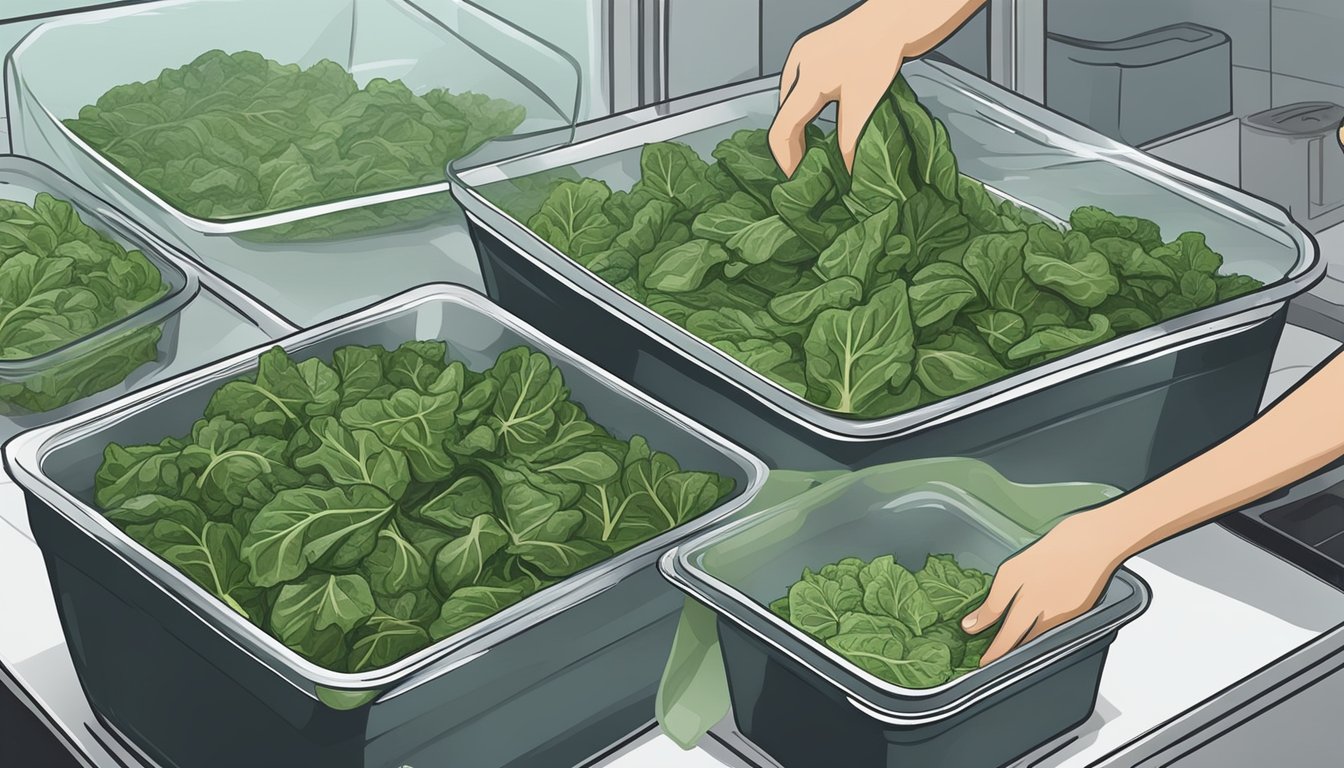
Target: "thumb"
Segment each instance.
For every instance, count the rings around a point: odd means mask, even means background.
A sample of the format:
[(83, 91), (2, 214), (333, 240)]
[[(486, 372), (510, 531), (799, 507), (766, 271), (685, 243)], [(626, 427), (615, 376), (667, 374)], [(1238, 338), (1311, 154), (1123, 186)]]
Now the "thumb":
[(1003, 616), (1017, 594), (1020, 584), (1013, 580), (1001, 576), (996, 577), (986, 598), (979, 607), (962, 618), (962, 628), (969, 634), (977, 634), (996, 624)]

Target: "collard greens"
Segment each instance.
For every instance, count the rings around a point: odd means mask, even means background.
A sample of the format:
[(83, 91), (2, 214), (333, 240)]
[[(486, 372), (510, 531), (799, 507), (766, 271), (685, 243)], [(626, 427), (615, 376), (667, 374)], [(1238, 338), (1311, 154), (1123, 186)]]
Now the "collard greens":
[(992, 576), (973, 569), (962, 569), (951, 555), (929, 555), (921, 571), (910, 572), (888, 555), (867, 562), (851, 557), (821, 568), (817, 573), (805, 568), (801, 580), (790, 587), (787, 594), (769, 605), (772, 611), (865, 671), (898, 686), (915, 689), (935, 687), (977, 669), (996, 632), (992, 630), (973, 636), (962, 631), (959, 621), (987, 597)]
[[(181, 68), (164, 70), (155, 80), (115, 87), (64, 124), (91, 147), (172, 206), (200, 219), (227, 220), (286, 210), (441, 181), (446, 165), (490, 140), (513, 132), (524, 121), (524, 108), (480, 94), (439, 89), (416, 95), (403, 82), (376, 78), (361, 88), (349, 72), (328, 59), (306, 68), (271, 61), (256, 53), (212, 50)], [(451, 202), (446, 195), (430, 195), (266, 229), (261, 236), (271, 239), (329, 236), (383, 227), (442, 212)]]
[(520, 346), (505, 352), (483, 373), (447, 360), (444, 342), (413, 341), (396, 348), (349, 346), (336, 350), (330, 360), (289, 358), (279, 347), (262, 354), (256, 372), (225, 384), (215, 391), (189, 435), (146, 445), (108, 445), (95, 479), (96, 501), (111, 521), (230, 607), (308, 659), (331, 670), (355, 672), (383, 667), (513, 605), (536, 591), (705, 513), (731, 492), (733, 481), (718, 474), (683, 470), (672, 456), (656, 451), (641, 437), (619, 440), (588, 418), (547, 356)]
[(1077, 209), (1064, 229), (1011, 202), (995, 200), (982, 184), (959, 174), (946, 128), (923, 108), (899, 76), (860, 137), (852, 175), (846, 172), (833, 134), (810, 128), (807, 151), (793, 178), (785, 178), (769, 152), (765, 130), (742, 130), (717, 145), (710, 161), (676, 141), (647, 144), (641, 152), (639, 181), (628, 190), (614, 192), (602, 181), (551, 175), (513, 180), (485, 192), (541, 237), (609, 283), (785, 389), (819, 406), (856, 418), (881, 418), (965, 392), (1025, 368), (1251, 291), (1262, 285), (1250, 276), (1220, 274), (1222, 259), (1193, 231), (1166, 243), (1156, 223), (1088, 207)]
[[(134, 314), (163, 297), (169, 291), (159, 271), (140, 251), (129, 251), (84, 223), (72, 205), (41, 192), (31, 205), (0, 199), (0, 361), (16, 361), (34, 358), (76, 343)], [(104, 341), (98, 349), (43, 366), (39, 373), (0, 381), (0, 408), (8, 412), (36, 412), (52, 410), (121, 382), (135, 370), (156, 358), (161, 329), (157, 325), (133, 329)]]

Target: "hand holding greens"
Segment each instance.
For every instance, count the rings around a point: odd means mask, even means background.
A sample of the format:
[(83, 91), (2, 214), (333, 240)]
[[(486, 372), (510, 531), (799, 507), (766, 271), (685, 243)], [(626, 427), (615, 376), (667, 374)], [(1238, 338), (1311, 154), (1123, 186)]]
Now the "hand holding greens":
[[(134, 314), (162, 298), (169, 289), (157, 268), (139, 251), (130, 251), (84, 223), (72, 205), (41, 192), (31, 206), (11, 200), (0, 200), (0, 361), (28, 360), (74, 344)], [(134, 328), (75, 358), (50, 364), (35, 374), (0, 381), (0, 409), (9, 412), (40, 412), (52, 410), (121, 382), (136, 369), (156, 358), (161, 327)]]
[(961, 629), (960, 620), (983, 601), (991, 584), (991, 575), (959, 566), (951, 555), (929, 555), (922, 570), (911, 573), (888, 555), (868, 561), (849, 557), (815, 572), (805, 569), (801, 580), (789, 588), (787, 595), (770, 604), (770, 610), (865, 671), (895, 685), (914, 689), (933, 688), (977, 669), (996, 632), (991, 630), (971, 637)]
[(379, 346), (338, 348), (330, 359), (294, 360), (278, 347), (262, 354), (256, 372), (220, 386), (187, 436), (139, 446), (108, 445), (96, 478), (96, 502), (115, 525), (233, 609), (312, 662), (333, 670), (355, 672), (380, 668), (454, 634), (562, 579), (710, 511), (733, 489), (731, 478), (682, 469), (674, 458), (651, 448), (641, 436), (619, 440), (588, 418), (547, 356), (520, 346), (503, 353), (485, 373), (447, 360), (444, 342), (411, 341), (390, 352)]
[[(436, 89), (417, 95), (401, 81), (375, 78), (361, 88), (349, 72), (326, 59), (306, 68), (278, 63), (253, 52), (226, 53), (214, 49), (181, 68), (165, 70), (156, 80), (115, 87), (64, 124), (97, 152), (173, 207), (199, 218), (222, 221), (287, 210), (442, 181), (446, 164), (495, 138), (512, 133), (524, 120), (523, 107), (475, 93)], [(341, 214), (338, 221), (299, 222), (270, 229), (273, 237), (343, 234), (353, 225), (368, 229), (404, 220), (407, 215), (441, 211), (448, 202), (442, 194), (428, 201), (415, 198)]]
[(741, 130), (716, 146), (709, 163), (686, 144), (665, 142), (644, 145), (639, 179), (629, 190), (615, 191), (595, 179), (516, 179), (484, 191), (539, 236), (616, 288), (800, 398), (845, 416), (870, 419), (893, 415), (967, 391), (1043, 362), (1252, 291), (1262, 284), (1249, 276), (1220, 274), (1223, 259), (1192, 231), (1167, 243), (1155, 223), (1090, 207), (1078, 208), (1064, 228), (1010, 201), (997, 201), (984, 185), (960, 174), (945, 127), (922, 106), (899, 75), (858, 141), (853, 174), (846, 172), (834, 136), (811, 127), (806, 154), (792, 178), (784, 178), (768, 149), (765, 130)]

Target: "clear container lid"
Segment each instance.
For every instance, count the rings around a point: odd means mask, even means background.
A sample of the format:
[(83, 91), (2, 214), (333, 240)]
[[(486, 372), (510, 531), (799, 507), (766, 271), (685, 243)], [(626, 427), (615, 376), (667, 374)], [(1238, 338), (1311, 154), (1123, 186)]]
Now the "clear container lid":
[(150, 189), (135, 171), (118, 167), (64, 124), (116, 86), (154, 80), (166, 69), (182, 67), (208, 51), (251, 51), (282, 64), (309, 67), (327, 59), (351, 74), (361, 89), (377, 78), (402, 81), (418, 96), (436, 89), (482, 94), (523, 107), (526, 116), (512, 134), (564, 134), (576, 119), (580, 82), (578, 65), (563, 52), (465, 0), (436, 1), (433, 14), (406, 0), (166, 0), (86, 13), (40, 25), (12, 50), (6, 64), (12, 137), (16, 148), (34, 147), (84, 171), (113, 176), (166, 215), (201, 233), (236, 233), (295, 223), (309, 218), (448, 192), (439, 166), (422, 168), (429, 182), (389, 187), (376, 193), (289, 207), (280, 205), (222, 218), (198, 217), (176, 208)]

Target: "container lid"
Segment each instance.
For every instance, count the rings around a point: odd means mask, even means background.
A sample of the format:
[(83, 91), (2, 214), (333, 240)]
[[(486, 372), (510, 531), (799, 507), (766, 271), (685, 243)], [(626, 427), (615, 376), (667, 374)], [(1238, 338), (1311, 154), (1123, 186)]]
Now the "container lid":
[[(891, 723), (915, 725), (947, 718), (1029, 677), (1049, 674), (1052, 666), (1104, 638), (1142, 613), (1150, 600), (1147, 586), (1129, 571), (1119, 571), (1097, 606), (988, 665), (937, 687), (917, 690), (893, 685), (863, 670), (769, 610), (768, 603), (784, 595), (806, 567), (815, 570), (850, 556), (866, 560), (889, 554), (909, 570), (919, 570), (929, 554), (952, 554), (961, 566), (991, 572), (1034, 537), (997, 512), (981, 496), (1028, 498), (1051, 486), (1015, 486), (978, 461), (978, 469), (957, 468), (958, 459), (876, 467), (833, 480), (780, 505), (704, 533), (665, 555), (659, 565), (670, 581), (845, 695), (854, 705), (872, 717)], [(968, 493), (947, 479), (967, 477), (977, 473), (997, 475), (997, 491), (980, 482), (980, 496)]]
[(1244, 123), (1249, 126), (1271, 134), (1295, 137), (1312, 137), (1328, 135), (1337, 132), (1344, 121), (1344, 107), (1330, 102), (1313, 101), (1296, 103), (1263, 111), (1244, 118)]
[(1082, 64), (1128, 68), (1151, 66), (1175, 60), (1230, 43), (1229, 37), (1220, 30), (1189, 23), (1183, 23), (1163, 27), (1114, 41), (1092, 41), (1056, 34), (1048, 35), (1049, 44), (1068, 46), (1069, 60)]

